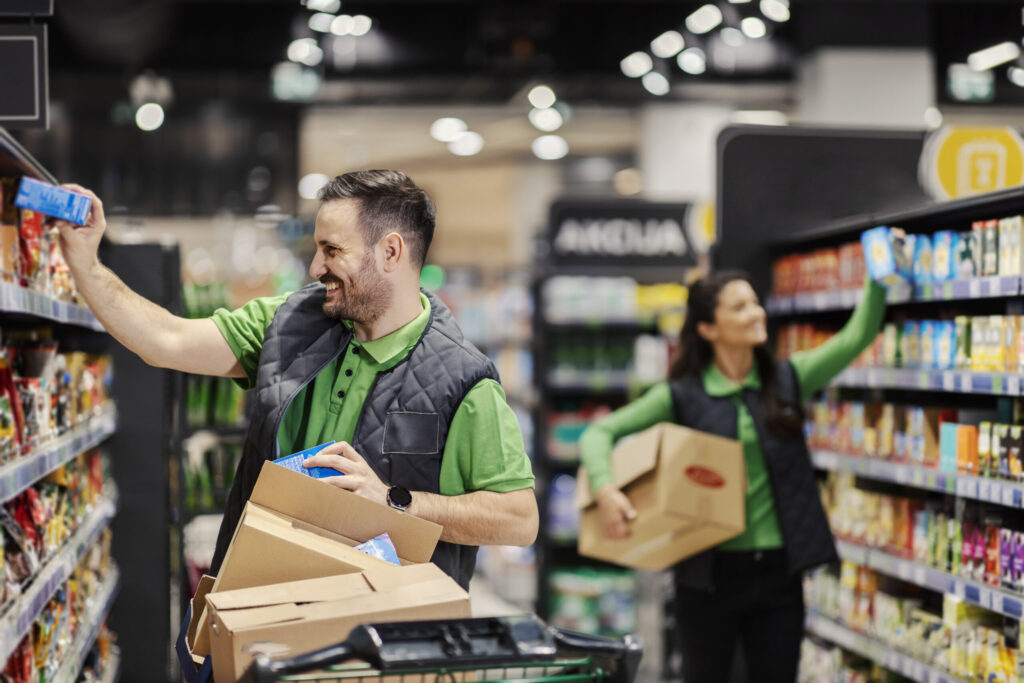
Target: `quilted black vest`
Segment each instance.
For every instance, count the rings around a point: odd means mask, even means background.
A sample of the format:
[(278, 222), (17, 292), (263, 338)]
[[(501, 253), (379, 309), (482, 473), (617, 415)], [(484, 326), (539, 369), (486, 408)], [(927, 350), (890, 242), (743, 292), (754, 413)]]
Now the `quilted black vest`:
[[(741, 396), (751, 415), (762, 447), (786, 550), (788, 570), (792, 574), (823, 564), (838, 561), (834, 539), (818, 493), (813, 469), (804, 437), (800, 434), (785, 438), (776, 437), (765, 426), (758, 392), (747, 388)], [(706, 393), (701, 380), (684, 379), (670, 382), (676, 420), (679, 425), (733, 439), (737, 438), (737, 410), (732, 397), (714, 397)], [(675, 578), (678, 585), (705, 589), (711, 587), (712, 548), (676, 564)], [(793, 366), (787, 361), (780, 361), (776, 366), (777, 395), (784, 405), (800, 411), (799, 387)]]
[[(352, 444), (385, 483), (400, 485), (413, 491), (438, 492), (441, 461), (451, 420), (467, 392), (483, 378), (498, 379), (497, 371), (489, 359), (466, 341), (445, 304), (428, 292), (430, 319), (416, 346), (395, 367), (378, 374), (358, 417)], [(280, 457), (277, 435), (285, 411), (298, 392), (345, 350), (353, 335), (348, 327), (323, 315), (324, 286), (315, 282), (292, 295), (279, 307), (266, 331), (257, 372), (254, 410), (218, 537), (211, 572), (217, 573), (243, 509), (265, 460)], [(467, 589), (476, 564), (477, 547), (440, 542), (431, 560)]]

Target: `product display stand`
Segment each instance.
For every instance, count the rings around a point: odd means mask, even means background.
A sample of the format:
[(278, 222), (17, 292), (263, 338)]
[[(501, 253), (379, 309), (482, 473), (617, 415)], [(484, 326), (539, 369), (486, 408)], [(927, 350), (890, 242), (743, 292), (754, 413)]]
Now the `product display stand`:
[[(1011, 400), (1022, 395), (1021, 373), (1013, 369), (979, 371), (966, 368), (928, 369), (893, 367), (849, 367), (833, 381), (831, 390), (858, 400), (892, 401), (891, 392), (900, 392), (898, 402), (910, 405), (984, 409), (1010, 422)], [(818, 470), (853, 473), (862, 480), (901, 487), (912, 497), (945, 495), (975, 501), (997, 508), (1019, 509), (1024, 506), (1024, 482), (1001, 476), (974, 476), (946, 463), (886, 459), (830, 450), (815, 450), (811, 457)], [(1013, 189), (892, 214), (856, 218), (793, 235), (775, 245), (774, 256), (806, 252), (858, 241), (861, 232), (879, 225), (898, 226), (910, 234), (929, 234), (942, 230), (968, 232), (976, 222), (1024, 214), (1024, 188)], [(925, 285), (895, 287), (889, 291), (890, 315), (909, 320), (959, 316), (1016, 314), (1013, 308), (1021, 293), (1021, 278), (1017, 274), (947, 280)], [(969, 604), (1018, 620), (1024, 611), (1024, 594), (941, 569), (895, 552), (840, 540), (837, 545), (842, 559), (933, 592), (951, 594)], [(897, 652), (878, 641), (813, 613), (808, 619), (808, 632), (917, 681), (958, 680)], [(814, 322), (816, 316), (828, 316), (832, 325), (839, 324), (836, 313), (852, 309), (860, 292), (835, 291), (798, 293), (790, 296), (769, 298), (767, 305), (773, 324)]]
[[(76, 531), (42, 566), (38, 574), (0, 611), (0, 661), (6, 661), (47, 604), (112, 522), (118, 506), (119, 494), (113, 483), (108, 482), (103, 496), (96, 500)], [(8, 501), (81, 453), (107, 441), (117, 430), (120, 417), (112, 401), (101, 408), (85, 422), (59, 437), (43, 443), (30, 452), (0, 467), (0, 502)], [(57, 335), (75, 346), (94, 349), (103, 347), (109, 342), (100, 323), (87, 308), (52, 298), (9, 282), (0, 284), (0, 322), (15, 324), (60, 325)], [(91, 600), (87, 614), (79, 621), (75, 643), (68, 649), (54, 682), (73, 683), (77, 680), (85, 655), (92, 647), (118, 592), (119, 575), (116, 566), (109, 571), (102, 589)], [(47, 171), (4, 130), (0, 127), (0, 176), (28, 176), (54, 183), (56, 179)], [(116, 676), (116, 662), (109, 662), (107, 668)]]

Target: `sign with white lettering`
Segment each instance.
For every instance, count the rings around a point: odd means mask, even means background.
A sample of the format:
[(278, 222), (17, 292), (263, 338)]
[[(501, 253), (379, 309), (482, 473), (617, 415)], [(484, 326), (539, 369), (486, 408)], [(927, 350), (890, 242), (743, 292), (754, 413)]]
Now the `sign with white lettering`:
[(558, 200), (551, 206), (548, 236), (551, 263), (555, 265), (642, 265), (689, 266), (696, 265), (696, 255), (687, 232), (687, 214), (691, 205), (680, 203), (658, 203), (637, 201)]

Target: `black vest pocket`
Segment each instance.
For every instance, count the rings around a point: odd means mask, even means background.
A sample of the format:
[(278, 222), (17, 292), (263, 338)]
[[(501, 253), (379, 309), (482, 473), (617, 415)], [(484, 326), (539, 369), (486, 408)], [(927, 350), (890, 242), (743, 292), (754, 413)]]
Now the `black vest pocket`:
[(413, 412), (389, 412), (386, 417), (384, 428), (382, 453), (386, 455), (395, 454), (406, 454), (429, 455), (441, 453), (439, 413)]

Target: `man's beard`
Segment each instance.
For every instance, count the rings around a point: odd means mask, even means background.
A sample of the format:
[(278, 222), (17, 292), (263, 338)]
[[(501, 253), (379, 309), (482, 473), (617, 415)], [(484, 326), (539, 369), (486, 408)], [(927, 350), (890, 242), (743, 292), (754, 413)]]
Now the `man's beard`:
[(393, 286), (384, 277), (377, 273), (372, 250), (366, 250), (360, 269), (352, 279), (350, 285), (345, 285), (335, 278), (328, 276), (321, 278), (321, 282), (336, 282), (340, 285), (336, 291), (339, 298), (335, 301), (326, 300), (323, 306), (323, 312), (328, 318), (349, 320), (356, 323), (365, 324), (374, 322), (380, 318), (388, 308), (392, 298)]

